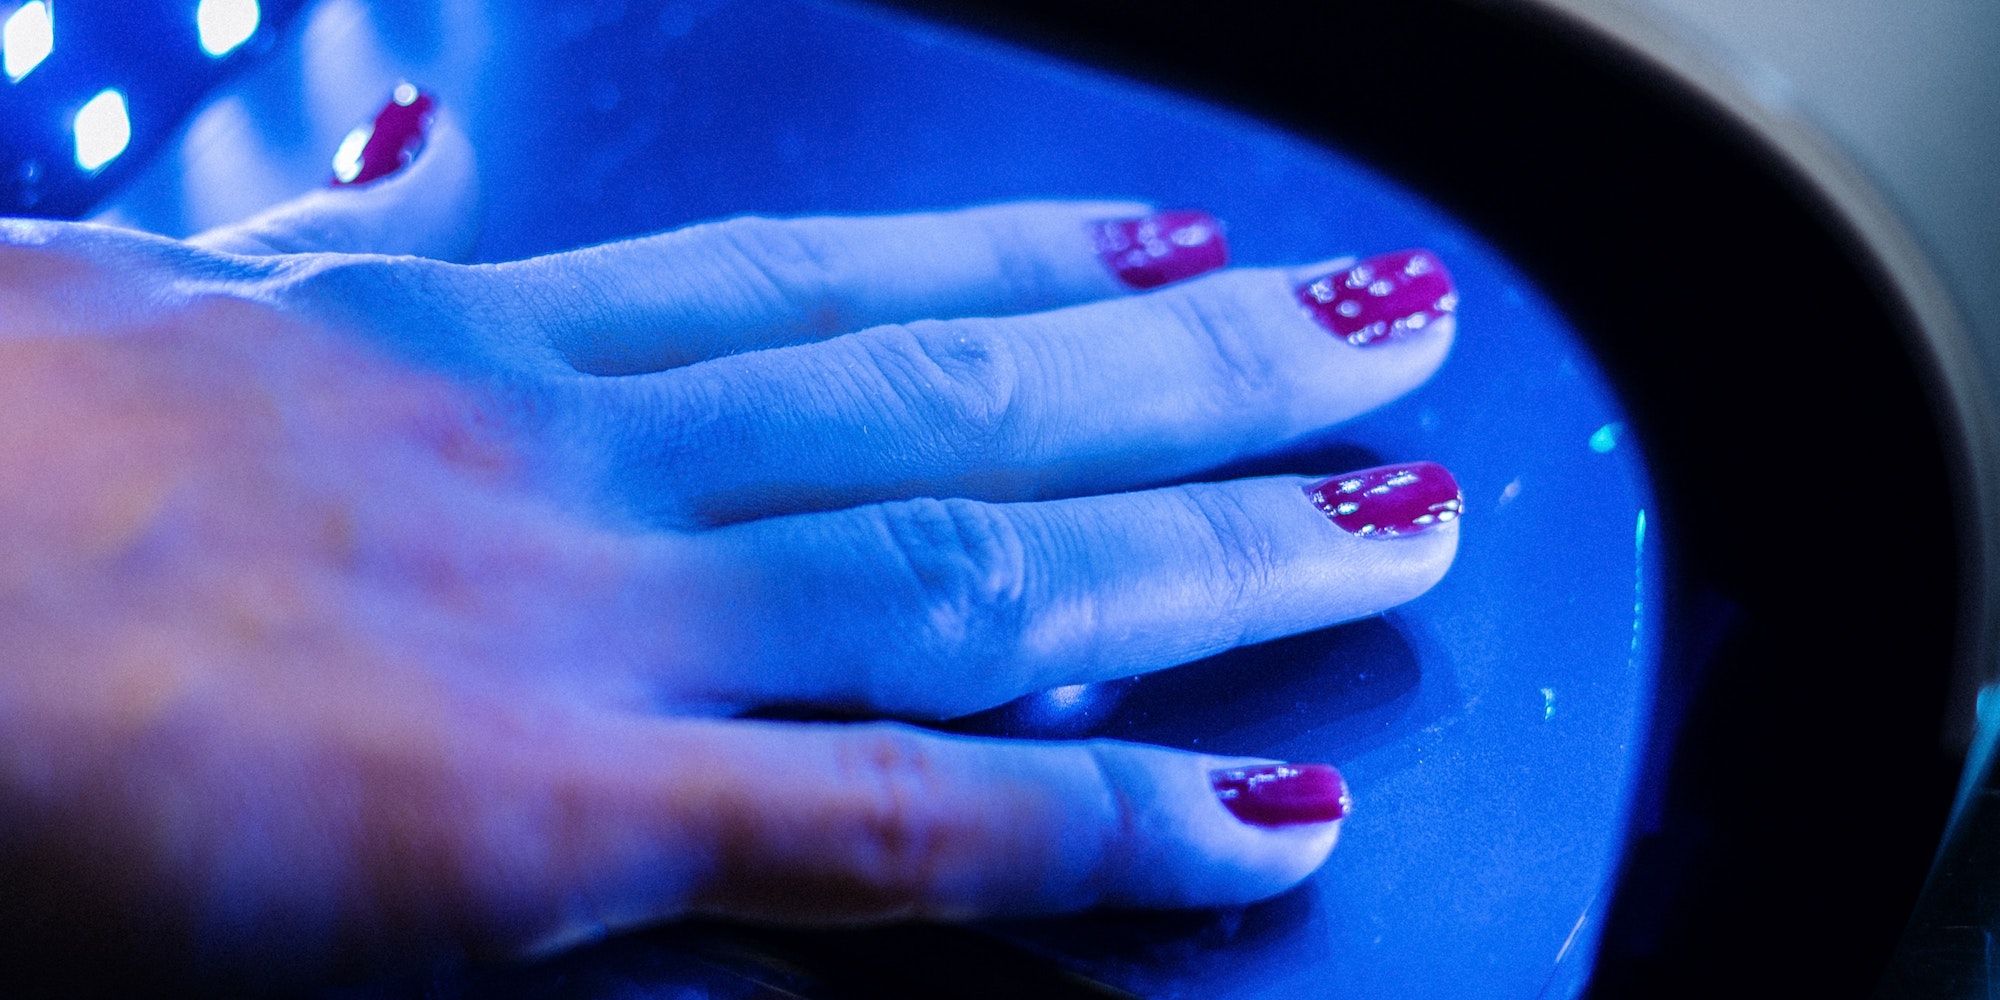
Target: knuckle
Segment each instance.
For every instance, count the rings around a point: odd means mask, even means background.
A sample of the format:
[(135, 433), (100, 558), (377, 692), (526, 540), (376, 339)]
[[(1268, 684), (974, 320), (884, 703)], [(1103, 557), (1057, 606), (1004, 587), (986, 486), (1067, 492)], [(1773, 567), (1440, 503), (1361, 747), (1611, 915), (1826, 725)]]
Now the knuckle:
[(948, 803), (952, 800), (931, 746), (914, 732), (898, 727), (881, 725), (859, 734), (842, 748), (842, 769), (854, 782), (850, 832), (857, 853), (854, 869), (866, 896), (888, 912), (918, 917), (942, 904), (939, 890), (955, 843), (961, 836)]
[(271, 296), (296, 310), (345, 322), (370, 322), (381, 326), (390, 311), (382, 308), (408, 284), (414, 267), (398, 267), (390, 259), (329, 253), (283, 256), (267, 287)]
[(1190, 534), (1202, 551), (1196, 554), (1200, 564), (1209, 567), (1209, 581), (1219, 600), (1218, 612), (1234, 620), (1260, 594), (1272, 591), (1282, 560), (1262, 518), (1249, 507), (1243, 494), (1224, 485), (1202, 484), (1181, 487), (1173, 494), (1186, 509), (1196, 530)]
[(733, 382), (688, 377), (677, 371), (644, 380), (583, 377), (567, 387), (574, 402), (563, 409), (568, 441), (589, 442), (585, 451), (600, 463), (597, 473), (616, 495), (653, 522), (682, 531), (719, 527), (741, 517), (745, 497), (728, 489), (728, 477), (713, 475), (719, 456), (743, 450), (754, 435), (749, 423), (773, 411), (760, 405), (742, 406), (742, 399), (757, 399), (752, 390), (737, 390)]
[(634, 286), (647, 279), (603, 262), (603, 258), (585, 259), (576, 254), (560, 254), (521, 261), (473, 265), (435, 264), (440, 273), (435, 285), (448, 296), (445, 321), (476, 329), (496, 344), (521, 355), (558, 363), (586, 374), (624, 374), (623, 370), (603, 359), (608, 343), (620, 340), (606, 332), (620, 329), (620, 304), (635, 295)]
[(966, 218), (974, 225), (977, 236), (969, 245), (982, 247), (992, 255), (991, 272), (998, 280), (1003, 301), (1023, 304), (1023, 309), (1051, 305), (1051, 290), (1063, 288), (1066, 283), (1059, 255), (1038, 250), (1045, 240), (1030, 221), (1031, 214), (1012, 205), (970, 213)]
[(854, 341), (887, 390), (910, 417), (936, 456), (958, 464), (999, 462), (1017, 427), (1021, 366), (1013, 341), (992, 324), (976, 321), (928, 322), (874, 328)]
[(894, 561), (900, 565), (909, 602), (909, 643), (920, 671), (924, 665), (949, 664), (952, 682), (911, 684), (909, 678), (879, 677), (870, 681), (876, 704), (945, 715), (986, 707), (1003, 696), (1008, 669), (1019, 660), (1032, 626), (1028, 556), (1019, 528), (999, 507), (961, 499), (920, 499), (881, 506)]
[(420, 258), (317, 253), (274, 258), (276, 266), (257, 294), (307, 317), (335, 323), (342, 329), (362, 333), (400, 354), (459, 368), (491, 358), (514, 356), (525, 362), (529, 348), (506, 340), (507, 325), (495, 314), (495, 307), (468, 293), (464, 276), (473, 272), (464, 266)]
[[(1130, 768), (1120, 763), (1116, 743), (1096, 738), (1081, 745), (1102, 796), (1100, 810), (1107, 818), (1095, 825), (1099, 836), (1086, 868), (1087, 876), (1078, 880), (1079, 907), (1129, 903), (1124, 894), (1125, 888), (1133, 882), (1133, 873), (1124, 862), (1139, 853), (1144, 840), (1142, 810), (1134, 800)], [(1149, 883), (1158, 879), (1158, 873), (1148, 873), (1143, 881)]]
[(847, 330), (854, 314), (859, 283), (850, 253), (845, 252), (822, 220), (779, 220), (756, 216), (744, 216), (713, 224), (709, 233), (738, 261), (747, 274), (787, 308), (800, 315), (808, 327), (826, 334)]
[[(29, 219), (0, 219), (0, 296), (10, 307), (0, 310), (0, 329), (53, 331), (84, 322), (96, 329), (126, 329), (172, 318), (177, 314), (211, 302), (260, 300), (261, 286), (273, 267), (267, 260), (220, 253), (154, 235), (85, 224)], [(86, 315), (72, 305), (85, 300), (93, 306)]]
[(1269, 289), (1248, 287), (1244, 275), (1224, 275), (1192, 286), (1184, 292), (1160, 297), (1171, 324), (1190, 338), (1195, 356), (1208, 375), (1200, 384), (1219, 413), (1261, 412), (1284, 403), (1291, 366), (1278, 356), (1271, 341), (1261, 333), (1271, 324), (1261, 305)]

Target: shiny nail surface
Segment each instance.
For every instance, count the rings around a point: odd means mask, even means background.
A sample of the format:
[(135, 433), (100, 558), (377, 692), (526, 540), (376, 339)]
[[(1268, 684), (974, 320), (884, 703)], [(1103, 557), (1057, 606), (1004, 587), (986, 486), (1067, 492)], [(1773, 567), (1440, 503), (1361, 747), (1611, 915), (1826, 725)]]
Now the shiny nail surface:
[(1448, 272), (1434, 252), (1419, 249), (1401, 251), (1374, 257), (1303, 284), (1298, 291), (1299, 300), (1319, 323), (1350, 344), (1362, 347), (1417, 334), (1457, 310), (1457, 294)]
[(1429, 462), (1416, 462), (1366, 469), (1312, 483), (1305, 490), (1309, 500), (1342, 529), (1361, 537), (1385, 539), (1416, 534), (1456, 520), (1463, 512), (1463, 493), (1450, 472), (1441, 465)]
[(1224, 267), (1227, 262), (1227, 248), (1220, 221), (1206, 212), (1177, 209), (1139, 218), (1104, 220), (1091, 225), (1097, 252), (1107, 268), (1126, 286), (1144, 291)]
[(1330, 822), (1342, 819), (1352, 809), (1347, 787), (1339, 771), (1331, 765), (1314, 763), (1286, 763), (1213, 771), (1210, 776), (1212, 786), (1225, 807), (1240, 820), (1250, 825), (1268, 827)]
[(334, 156), (329, 187), (339, 187), (364, 184), (392, 174), (413, 160), (422, 150), (435, 113), (435, 100), (406, 81), (398, 85), (387, 102), (372, 121), (357, 127), (345, 137)]

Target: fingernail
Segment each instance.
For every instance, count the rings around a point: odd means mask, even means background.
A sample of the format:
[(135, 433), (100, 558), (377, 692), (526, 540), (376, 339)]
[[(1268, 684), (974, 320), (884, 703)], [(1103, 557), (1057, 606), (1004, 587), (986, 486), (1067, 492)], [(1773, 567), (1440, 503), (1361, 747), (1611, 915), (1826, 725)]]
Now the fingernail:
[(1457, 519), (1463, 512), (1463, 494), (1451, 473), (1442, 466), (1428, 461), (1378, 467), (1329, 478), (1305, 487), (1308, 498), (1339, 527), (1353, 534), (1370, 538), (1390, 538), (1416, 534)]
[(1091, 224), (1099, 257), (1120, 281), (1134, 289), (1151, 289), (1226, 266), (1227, 248), (1220, 221), (1206, 212), (1176, 209), (1138, 218), (1105, 220)]
[(435, 99), (406, 82), (398, 85), (372, 122), (362, 124), (349, 133), (341, 143), (333, 159), (333, 174), (328, 186), (337, 187), (365, 184), (394, 173), (413, 160), (422, 151), (435, 111)]
[(1347, 787), (1339, 771), (1331, 765), (1315, 763), (1285, 763), (1215, 771), (1210, 774), (1212, 786), (1226, 808), (1244, 823), (1264, 827), (1330, 822), (1342, 819), (1352, 809)]
[(1352, 345), (1365, 346), (1417, 333), (1455, 311), (1458, 298), (1449, 274), (1435, 253), (1421, 249), (1401, 251), (1374, 257), (1304, 284), (1298, 290), (1299, 299), (1318, 322)]

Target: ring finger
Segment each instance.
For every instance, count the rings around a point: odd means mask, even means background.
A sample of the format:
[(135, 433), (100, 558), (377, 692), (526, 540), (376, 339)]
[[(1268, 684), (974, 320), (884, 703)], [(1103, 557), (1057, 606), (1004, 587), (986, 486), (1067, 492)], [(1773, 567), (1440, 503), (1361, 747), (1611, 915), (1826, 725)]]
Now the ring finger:
[(668, 700), (729, 709), (778, 704), (804, 704), (933, 717), (972, 712), (1042, 688), (1134, 675), (1253, 643), (1383, 611), (1417, 596), (1439, 579), (1453, 560), (1462, 499), (1458, 484), (1443, 467), (1419, 461), (1318, 480), (1270, 477), (1038, 503), (992, 504), (966, 500), (916, 500), (759, 521), (686, 536), (665, 536), (642, 560), (642, 604), (668, 611), (679, 625), (642, 640), (636, 661)]

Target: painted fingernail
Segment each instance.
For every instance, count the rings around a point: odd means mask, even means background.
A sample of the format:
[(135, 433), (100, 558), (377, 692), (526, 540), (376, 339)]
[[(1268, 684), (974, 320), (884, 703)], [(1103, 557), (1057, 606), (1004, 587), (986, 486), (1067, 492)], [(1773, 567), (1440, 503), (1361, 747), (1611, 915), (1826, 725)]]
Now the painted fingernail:
[(1283, 763), (1210, 772), (1211, 785), (1226, 808), (1240, 820), (1254, 826), (1269, 827), (1330, 822), (1342, 819), (1352, 808), (1345, 780), (1332, 765), (1313, 763)]
[(1298, 288), (1299, 299), (1317, 321), (1353, 346), (1366, 346), (1414, 334), (1455, 312), (1458, 298), (1449, 274), (1435, 253), (1419, 249), (1381, 255), (1310, 281)]
[(1370, 538), (1391, 538), (1416, 534), (1458, 519), (1464, 510), (1461, 488), (1447, 469), (1435, 463), (1418, 462), (1377, 467), (1330, 478), (1305, 487), (1309, 500), (1340, 527), (1353, 534)]
[(1141, 290), (1154, 288), (1224, 267), (1227, 261), (1227, 248), (1220, 221), (1206, 212), (1176, 209), (1138, 218), (1104, 220), (1091, 224), (1097, 252), (1105, 265), (1125, 285)]
[(329, 187), (339, 187), (365, 184), (396, 172), (413, 160), (422, 150), (435, 114), (435, 100), (412, 84), (405, 82), (397, 85), (388, 101), (372, 121), (358, 126), (345, 137), (334, 156)]

